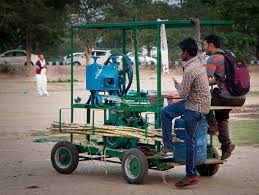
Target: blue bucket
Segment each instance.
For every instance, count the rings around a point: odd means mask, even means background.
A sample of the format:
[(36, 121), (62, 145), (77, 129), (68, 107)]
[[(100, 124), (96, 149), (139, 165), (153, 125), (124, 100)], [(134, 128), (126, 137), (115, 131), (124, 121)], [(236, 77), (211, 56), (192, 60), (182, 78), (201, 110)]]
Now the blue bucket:
[[(197, 140), (196, 157), (196, 165), (202, 164), (207, 158), (207, 145), (208, 141), (207, 134), (208, 125), (206, 119), (202, 120), (196, 135)], [(175, 162), (184, 163), (186, 162), (186, 146), (185, 142), (181, 143), (175, 143), (174, 160)], [(182, 140), (186, 140), (187, 136), (186, 129), (185, 131), (185, 126), (183, 118), (180, 118), (175, 120), (175, 124), (174, 126), (175, 130), (174, 131), (176, 135), (176, 137)]]

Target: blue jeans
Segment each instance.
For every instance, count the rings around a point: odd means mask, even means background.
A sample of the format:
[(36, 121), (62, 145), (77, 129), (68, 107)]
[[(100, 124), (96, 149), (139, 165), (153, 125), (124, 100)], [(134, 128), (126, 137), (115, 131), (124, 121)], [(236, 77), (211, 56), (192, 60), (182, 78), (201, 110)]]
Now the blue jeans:
[(189, 177), (193, 177), (197, 176), (196, 163), (197, 139), (196, 138), (197, 132), (200, 128), (201, 121), (205, 119), (205, 115), (199, 112), (189, 110), (185, 109), (184, 115), (185, 127), (187, 133), (186, 142), (185, 140), (186, 146), (186, 176)]
[(181, 100), (177, 102), (169, 105), (161, 109), (161, 116), (162, 128), (162, 132), (163, 138), (164, 148), (169, 150), (174, 151), (174, 146), (172, 142), (172, 120), (175, 118), (184, 114), (185, 108), (184, 103), (185, 105), (186, 100)]
[(197, 131), (199, 128), (201, 121), (206, 117), (202, 113), (185, 109), (184, 102), (185, 104), (186, 100), (182, 100), (176, 103), (172, 104), (171, 104), (161, 109), (162, 132), (164, 147), (169, 150), (174, 151), (174, 145), (172, 142), (172, 120), (177, 117), (183, 115), (184, 117), (186, 131), (188, 136), (187, 135), (186, 142), (186, 176), (191, 177), (197, 176), (196, 165), (195, 160), (196, 162), (196, 153), (197, 141), (196, 139)]

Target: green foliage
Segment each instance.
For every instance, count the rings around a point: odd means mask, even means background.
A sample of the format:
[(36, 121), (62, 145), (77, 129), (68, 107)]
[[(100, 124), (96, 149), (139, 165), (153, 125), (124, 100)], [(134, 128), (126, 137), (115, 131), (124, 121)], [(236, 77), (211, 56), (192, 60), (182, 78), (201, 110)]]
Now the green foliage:
[[(258, 127), (259, 120), (258, 119), (258, 115), (254, 115), (253, 117), (249, 115), (249, 119), (242, 119), (241, 117), (241, 120), (232, 120), (229, 122), (230, 136), (232, 141), (237, 145), (252, 145), (259, 144)], [(217, 137), (214, 137), (213, 142), (214, 140), (215, 145), (217, 145), (219, 146), (220, 144), (217, 139)]]
[[(58, 80), (48, 80), (49, 83), (70, 83), (71, 81), (71, 79), (63, 79), (59, 78)], [(75, 79), (74, 78), (73, 82), (79, 82), (79, 80)]]
[(5, 63), (1, 63), (0, 66), (0, 72), (6, 74), (14, 74), (16, 70), (15, 66), (10, 64), (8, 64), (4, 62)]
[(231, 121), (230, 124), (230, 135), (232, 138), (234, 143), (238, 144), (239, 145), (255, 144), (259, 144), (258, 127), (259, 120), (258, 119), (258, 115), (256, 120), (256, 118), (248, 120)]
[(251, 52), (252, 46), (254, 46), (256, 42), (255, 37), (249, 35), (241, 32), (240, 32), (235, 31), (223, 34), (222, 35), (224, 44), (224, 48), (233, 51), (234, 53), (237, 57), (238, 58), (244, 61), (246, 61), (249, 57)]
[[(219, 27), (214, 29), (202, 28), (202, 36), (213, 32), (222, 36), (225, 43), (225, 48), (230, 49), (241, 59), (247, 59), (256, 46), (259, 48), (259, 5), (258, 0), (249, 0), (245, 1), (241, 0), (184, 0), (177, 4), (168, 4), (169, 1), (137, 0), (65, 0), (2, 0), (0, 3), (0, 52), (18, 47), (25, 48), (26, 36), (30, 31), (32, 34), (32, 48), (35, 53), (43, 52), (52, 59), (56, 60), (58, 56), (66, 55), (69, 51), (70, 43), (68, 27), (71, 23), (108, 23), (138, 21), (148, 21), (160, 19), (176, 20), (179, 19), (189, 19), (192, 17), (198, 17), (202, 20), (234, 20), (235, 24), (232, 29)], [(75, 51), (83, 51), (84, 49), (86, 40), (90, 40), (94, 48), (97, 40), (101, 41), (98, 47), (121, 49), (121, 31), (95, 30), (88, 30), (82, 29), (75, 32)], [(169, 47), (169, 54), (173, 60), (178, 58), (177, 49), (177, 43), (185, 37), (194, 35), (192, 29), (176, 29), (167, 31)], [(156, 45), (156, 32), (151, 30), (140, 30), (138, 33), (138, 42), (139, 46), (145, 45), (149, 48)], [(127, 31), (127, 50), (130, 51), (133, 47), (133, 32)]]
[(56, 0), (53, 1), (49, 0), (26, 0), (22, 1), (18, 0), (5, 0), (0, 2), (0, 30), (1, 38), (0, 42), (2, 43), (1, 48), (2, 51), (7, 49), (21, 47), (25, 48), (26, 38), (26, 34), (28, 37), (28, 33), (31, 33), (33, 42), (34, 50), (40, 50), (42, 45), (52, 44), (58, 40), (63, 36), (63, 32), (65, 24), (64, 17), (65, 12), (64, 11), (66, 1), (62, 1)]
[(225, 37), (226, 44), (237, 54), (237, 56), (244, 60), (248, 60), (249, 55), (253, 52), (250, 52), (257, 47), (258, 53), (259, 49), (259, 22), (258, 24), (259, 17), (259, 5), (258, 0), (245, 0), (247, 1), (239, 0), (216, 0), (214, 6), (217, 13), (220, 19), (227, 19), (234, 20), (235, 24), (231, 32), (228, 33)]
[(259, 91), (248, 91), (250, 92), (246, 95), (250, 96), (255, 97), (259, 96)]

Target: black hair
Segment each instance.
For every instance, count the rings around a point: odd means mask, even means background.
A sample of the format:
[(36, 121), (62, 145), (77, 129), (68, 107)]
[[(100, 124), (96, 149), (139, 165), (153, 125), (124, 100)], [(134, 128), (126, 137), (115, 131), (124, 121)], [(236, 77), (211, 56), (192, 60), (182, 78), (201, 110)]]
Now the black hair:
[(212, 43), (216, 48), (221, 48), (221, 41), (219, 37), (217, 35), (211, 34), (212, 35), (208, 35), (207, 38), (206, 36), (204, 40), (208, 43)]
[(179, 44), (180, 50), (181, 48), (183, 52), (184, 51), (186, 50), (189, 55), (192, 56), (196, 56), (198, 51), (198, 46), (195, 40), (194, 39), (189, 37), (190, 38), (187, 38), (180, 42)]

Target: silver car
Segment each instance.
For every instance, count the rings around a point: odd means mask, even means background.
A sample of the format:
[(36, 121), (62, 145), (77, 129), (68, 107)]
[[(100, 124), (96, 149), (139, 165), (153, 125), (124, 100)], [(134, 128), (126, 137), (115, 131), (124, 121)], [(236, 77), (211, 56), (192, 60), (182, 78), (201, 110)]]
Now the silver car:
[[(7, 64), (16, 65), (26, 65), (27, 59), (26, 57), (27, 55), (25, 50), (9, 50), (1, 54), (0, 55), (0, 64), (7, 63)], [(38, 59), (38, 55), (32, 54), (31, 55), (31, 61), (32, 65), (35, 65)]]
[[(139, 64), (150, 65), (157, 65), (157, 59), (152, 57), (147, 56), (142, 53), (138, 53), (138, 60)], [(134, 65), (135, 62), (135, 56), (134, 52), (131, 52), (127, 53), (127, 55), (132, 61)]]
[[(98, 56), (97, 63), (100, 64), (104, 64), (104, 63), (108, 58), (111, 54), (110, 50), (92, 50), (92, 56)], [(73, 64), (76, 65), (86, 65), (86, 57), (84, 52), (77, 52), (73, 54)], [(64, 63), (70, 65), (71, 61), (71, 55), (67, 56), (66, 55), (63, 59)], [(93, 59), (91, 57), (89, 64), (91, 64), (93, 63)]]

